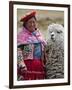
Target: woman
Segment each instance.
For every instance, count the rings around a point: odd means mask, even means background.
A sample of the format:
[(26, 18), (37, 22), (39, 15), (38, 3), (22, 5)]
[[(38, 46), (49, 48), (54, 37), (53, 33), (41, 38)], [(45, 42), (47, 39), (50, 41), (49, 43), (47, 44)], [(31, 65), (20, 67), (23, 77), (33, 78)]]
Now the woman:
[[(46, 44), (45, 39), (44, 41), (43, 37), (40, 32), (37, 28), (37, 23), (36, 16), (35, 18), (36, 13), (37, 12), (33, 11), (27, 14), (27, 15), (20, 19), (22, 20), (19, 21), (23, 22), (23, 30), (18, 34), (17, 39), (18, 49), (20, 45), (26, 44), (30, 44), (33, 43), (31, 44), (37, 43), (35, 44), (41, 43), (42, 53), (42, 55), (44, 51), (44, 47)], [(21, 79), (25, 80), (29, 80), (44, 79), (45, 78), (44, 63), (42, 59), (43, 58), (40, 58), (41, 53), (39, 49), (36, 49), (35, 53), (36, 52), (37, 53), (36, 57), (30, 58), (25, 58), (21, 61), (23, 61), (23, 63), (21, 62), (23, 66), (22, 69), (18, 69), (18, 75), (20, 75), (24, 78)], [(24, 66), (23, 64), (24, 62)], [(23, 54), (24, 56), (24, 53)]]

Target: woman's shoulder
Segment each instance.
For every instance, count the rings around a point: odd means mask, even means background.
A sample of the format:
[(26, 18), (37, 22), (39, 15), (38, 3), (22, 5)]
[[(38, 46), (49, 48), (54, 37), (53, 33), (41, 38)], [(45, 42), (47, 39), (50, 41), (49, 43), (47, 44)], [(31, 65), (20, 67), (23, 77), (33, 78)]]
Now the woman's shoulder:
[(26, 36), (27, 34), (26, 30), (23, 28), (22, 29), (21, 27), (20, 32), (19, 31), (17, 35), (20, 36)]
[(22, 31), (20, 31), (17, 35), (17, 41), (18, 45), (24, 44), (27, 43), (27, 39), (28, 35), (27, 34), (24, 30), (23, 28)]

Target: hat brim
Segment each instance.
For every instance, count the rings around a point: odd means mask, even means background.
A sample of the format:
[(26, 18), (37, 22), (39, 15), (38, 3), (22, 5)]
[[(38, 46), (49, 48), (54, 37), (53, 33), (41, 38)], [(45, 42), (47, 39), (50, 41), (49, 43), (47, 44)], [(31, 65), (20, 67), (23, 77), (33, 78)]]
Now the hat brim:
[(25, 22), (28, 21), (28, 20), (36, 15), (36, 11), (33, 11), (29, 13), (24, 16), (20, 19), (21, 22)]

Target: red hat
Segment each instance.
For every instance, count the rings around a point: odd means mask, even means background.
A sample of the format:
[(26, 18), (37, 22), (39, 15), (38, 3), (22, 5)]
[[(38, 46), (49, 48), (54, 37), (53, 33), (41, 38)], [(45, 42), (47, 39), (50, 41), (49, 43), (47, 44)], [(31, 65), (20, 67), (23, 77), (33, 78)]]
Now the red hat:
[(20, 19), (21, 22), (25, 22), (31, 18), (35, 16), (36, 12), (37, 11), (33, 11), (29, 13), (28, 13)]

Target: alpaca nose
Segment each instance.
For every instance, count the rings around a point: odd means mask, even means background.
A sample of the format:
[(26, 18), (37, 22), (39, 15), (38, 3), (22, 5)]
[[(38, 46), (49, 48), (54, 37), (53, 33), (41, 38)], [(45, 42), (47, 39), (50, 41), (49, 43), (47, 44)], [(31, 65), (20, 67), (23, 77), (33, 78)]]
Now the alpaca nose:
[(53, 36), (54, 36), (54, 34), (50, 35)]
[(54, 32), (53, 33), (52, 31), (51, 36), (54, 36)]

